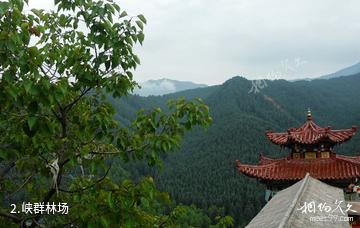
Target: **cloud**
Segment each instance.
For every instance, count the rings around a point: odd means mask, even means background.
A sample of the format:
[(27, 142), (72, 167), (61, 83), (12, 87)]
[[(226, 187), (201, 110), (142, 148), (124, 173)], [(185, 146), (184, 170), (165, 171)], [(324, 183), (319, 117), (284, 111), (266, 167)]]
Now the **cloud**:
[[(297, 0), (291, 1), (277, 0), (132, 0), (117, 0), (122, 9), (127, 10), (130, 15), (145, 14), (149, 24), (145, 27), (145, 39), (144, 46), (135, 48), (142, 62), (135, 74), (135, 79), (142, 81), (157, 79), (156, 75), (178, 80), (187, 80), (200, 83), (213, 84), (221, 83), (232, 76), (243, 75), (249, 78), (259, 78), (264, 77), (279, 67), (284, 60), (294, 61), (299, 58), (307, 62), (295, 71), (283, 75), (288, 79), (316, 76), (330, 73), (360, 61), (360, 46), (358, 40), (360, 36), (360, 19), (358, 12), (360, 1), (354, 0), (343, 1), (333, 0)], [(30, 0), (38, 6), (48, 5), (39, 0)]]
[(156, 75), (163, 75), (177, 79), (190, 80), (212, 84), (221, 82), (234, 75), (244, 75), (250, 78), (262, 77), (272, 71), (286, 59), (294, 60), (300, 58), (307, 61), (307, 65), (290, 75), (286, 75), (288, 79), (326, 74), (359, 61), (360, 47), (357, 40), (360, 34), (360, 19), (356, 11), (360, 6), (360, 1), (332, 1), (324, 0), (316, 1), (250, 0), (244, 1), (236, 0), (201, 1), (197, 0), (149, 1), (134, 1), (129, 2), (123, 1), (125, 6), (131, 12), (143, 12), (148, 18), (149, 24), (146, 29), (146, 40), (143, 48), (138, 51), (144, 62), (137, 73), (139, 78), (150, 78)]
[(162, 91), (172, 92), (177, 90), (176, 89), (175, 84), (170, 81), (165, 79), (166, 80), (161, 80), (160, 82), (148, 81), (145, 82), (141, 84), (142, 89), (145, 90), (153, 90), (158, 89)]

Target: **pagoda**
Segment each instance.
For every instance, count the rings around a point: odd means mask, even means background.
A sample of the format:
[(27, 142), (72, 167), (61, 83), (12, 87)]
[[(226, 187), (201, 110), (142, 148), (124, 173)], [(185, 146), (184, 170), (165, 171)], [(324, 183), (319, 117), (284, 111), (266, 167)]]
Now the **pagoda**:
[(360, 156), (351, 156), (337, 155), (333, 147), (345, 142), (353, 137), (357, 129), (355, 126), (348, 129), (334, 130), (330, 127), (323, 128), (317, 125), (313, 120), (311, 113), (309, 109), (307, 116), (307, 120), (301, 127), (288, 129), (287, 132), (277, 133), (270, 131), (266, 132), (266, 137), (273, 143), (289, 149), (289, 156), (277, 159), (269, 158), (261, 154), (257, 165), (244, 164), (237, 160), (236, 165), (238, 171), (248, 176), (256, 178), (267, 186), (267, 192), (274, 193), (287, 187), (304, 178), (307, 172), (311, 176), (324, 182), (337, 187), (345, 188), (356, 179), (360, 177)]

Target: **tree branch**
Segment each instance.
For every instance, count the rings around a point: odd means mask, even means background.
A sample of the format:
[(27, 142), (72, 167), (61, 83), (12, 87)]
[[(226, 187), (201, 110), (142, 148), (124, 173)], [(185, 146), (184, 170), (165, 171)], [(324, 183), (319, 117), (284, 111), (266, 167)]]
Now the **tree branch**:
[[(59, 172), (57, 180), (57, 186), (60, 186), (62, 175), (63, 170), (63, 166), (68, 162), (71, 160), (69, 159), (67, 159), (65, 160), (59, 164)], [(51, 198), (56, 192), (56, 189), (53, 185), (48, 191), (47, 193), (41, 202), (45, 202), (43, 203), (49, 202), (49, 201)], [(36, 227), (36, 225), (38, 221), (42, 215), (40, 214), (33, 218), (33, 221), (30, 227), (32, 228)]]
[(46, 76), (47, 76), (47, 72), (44, 70), (42, 66), (39, 67), (42, 73)]
[(59, 191), (61, 191), (67, 193), (77, 193), (85, 191), (93, 187), (97, 184), (101, 182), (105, 179), (109, 172), (112, 166), (111, 164), (103, 176), (96, 181), (92, 184), (86, 187), (80, 188), (82, 189), (72, 190), (68, 190), (60, 189), (59, 187)]
[(1, 210), (0, 211), (0, 217), (2, 217), (10, 219), (16, 223), (20, 223), (22, 220), (22, 219), (12, 214), (7, 213)]
[(35, 174), (33, 174), (29, 176), (24, 182), (15, 192), (11, 193), (12, 194), (8, 197), (10, 198), (11, 197), (23, 188), (30, 180), (34, 175)]
[[(59, 174), (57, 180), (57, 185), (60, 186), (62, 175), (63, 166), (68, 162), (70, 161), (70, 159), (66, 159), (65, 161), (60, 164), (59, 165)], [(56, 189), (53, 187), (51, 187), (48, 192), (43, 199), (42, 202), (49, 202), (49, 201), (54, 193), (56, 192)]]
[(99, 155), (114, 155), (119, 154), (123, 152), (130, 154), (138, 150), (143, 150), (151, 144), (145, 144), (137, 148), (129, 148), (125, 151), (109, 152), (99, 152), (93, 151), (88, 154)]
[(81, 93), (78, 97), (73, 100), (75, 101), (73, 101), (69, 104), (64, 107), (64, 110), (68, 111), (69, 110), (85, 95), (91, 90), (91, 87), (90, 87), (86, 89), (82, 92)]

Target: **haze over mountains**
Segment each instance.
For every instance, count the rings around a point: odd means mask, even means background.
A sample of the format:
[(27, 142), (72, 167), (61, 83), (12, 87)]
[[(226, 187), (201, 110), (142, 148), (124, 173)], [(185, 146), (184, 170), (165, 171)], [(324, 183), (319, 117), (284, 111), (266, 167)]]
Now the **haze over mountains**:
[(142, 83), (139, 83), (141, 87), (140, 89), (135, 89), (134, 94), (137, 94), (141, 96), (158, 95), (162, 95), (170, 93), (173, 93), (185, 90), (190, 89), (205, 87), (208, 85), (203, 84), (199, 84), (187, 81), (182, 81), (174, 80), (163, 78), (164, 79), (154, 80), (149, 80)]
[[(207, 87), (207, 84), (200, 84), (188, 81), (183, 81), (175, 80), (164, 78), (156, 80), (150, 80), (140, 83), (141, 88), (138, 88), (134, 90), (133, 94), (144, 96), (156, 96), (174, 93), (186, 90)], [(317, 79), (328, 79), (352, 75), (360, 73), (360, 62), (345, 68), (339, 70), (331, 74), (325, 75), (319, 77), (311, 78), (304, 78), (295, 80), (293, 81), (298, 81), (305, 80), (309, 81)]]
[[(271, 130), (285, 132), (288, 128), (301, 126), (306, 119), (306, 114), (308, 107), (312, 110), (314, 121), (321, 126), (331, 126), (335, 129), (348, 128), (354, 125), (360, 126), (360, 74), (344, 77), (337, 77), (326, 80), (321, 79), (309, 81), (304, 80), (291, 82), (285, 80), (261, 81), (258, 91), (252, 90), (254, 86), (253, 82), (242, 77), (235, 77), (219, 85), (182, 91), (161, 96), (155, 96), (143, 97), (134, 95), (124, 99), (111, 101), (115, 106), (117, 113), (116, 118), (125, 124), (129, 123), (139, 108), (150, 109), (158, 106), (166, 110), (166, 100), (181, 97), (191, 99), (200, 96), (209, 107), (214, 121), (207, 131), (197, 129), (187, 135), (180, 150), (166, 156), (163, 170), (151, 169), (141, 164), (125, 168), (135, 178), (144, 174), (153, 176), (160, 190), (168, 192), (177, 203), (194, 204), (201, 208), (211, 217), (217, 214), (225, 214), (233, 216), (240, 227), (244, 226), (257, 214), (264, 204), (264, 187), (254, 179), (239, 174), (235, 168), (235, 160), (238, 159), (245, 163), (256, 164), (260, 153), (264, 153), (268, 156), (273, 158), (287, 155), (287, 152), (269, 142), (265, 137), (265, 130)], [(360, 154), (360, 136), (355, 135), (352, 140), (336, 148), (337, 153), (351, 155)]]

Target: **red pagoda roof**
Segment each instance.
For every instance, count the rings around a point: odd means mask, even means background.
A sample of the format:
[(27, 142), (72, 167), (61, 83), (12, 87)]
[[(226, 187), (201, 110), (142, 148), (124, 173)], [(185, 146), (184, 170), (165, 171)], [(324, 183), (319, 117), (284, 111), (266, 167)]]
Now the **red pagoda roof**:
[(304, 125), (299, 128), (290, 128), (287, 132), (283, 133), (274, 133), (270, 131), (265, 134), (273, 143), (280, 145), (287, 145), (295, 143), (304, 144), (313, 144), (317, 143), (321, 141), (329, 141), (335, 144), (339, 144), (348, 140), (354, 135), (357, 129), (354, 125), (351, 129), (333, 130), (329, 127), (323, 128), (313, 122), (310, 110), (308, 113), (307, 120)]
[(299, 180), (305, 177), (306, 173), (310, 173), (312, 177), (323, 180), (328, 179), (347, 179), (356, 177), (360, 177), (360, 156), (353, 157), (340, 155), (336, 155), (335, 157), (329, 158), (303, 159), (292, 159), (288, 157), (279, 159), (273, 159), (262, 156), (260, 158), (259, 165), (251, 165), (243, 164), (238, 160), (236, 161), (236, 165), (239, 171), (248, 176), (266, 180)]

